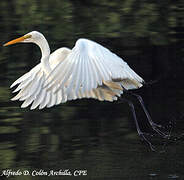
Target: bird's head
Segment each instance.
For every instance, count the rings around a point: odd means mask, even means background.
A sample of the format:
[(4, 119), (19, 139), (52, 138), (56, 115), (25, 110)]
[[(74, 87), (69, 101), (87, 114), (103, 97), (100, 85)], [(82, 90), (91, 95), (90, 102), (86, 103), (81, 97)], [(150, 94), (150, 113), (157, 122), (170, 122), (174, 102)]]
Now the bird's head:
[(6, 46), (17, 43), (23, 43), (21, 42), (26, 43), (37, 43), (43, 36), (42, 34), (37, 31), (34, 31), (30, 32), (21, 37), (18, 38), (10, 41), (4, 44), (3, 46)]

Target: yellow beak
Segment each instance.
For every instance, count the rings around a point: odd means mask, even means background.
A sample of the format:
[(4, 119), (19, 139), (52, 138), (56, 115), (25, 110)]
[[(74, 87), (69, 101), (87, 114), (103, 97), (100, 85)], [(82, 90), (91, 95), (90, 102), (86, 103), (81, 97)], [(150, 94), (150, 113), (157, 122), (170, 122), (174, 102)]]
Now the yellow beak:
[(10, 45), (24, 41), (24, 40), (29, 38), (32, 36), (30, 35), (25, 35), (21, 37), (10, 41), (4, 44), (3, 46), (7, 46)]

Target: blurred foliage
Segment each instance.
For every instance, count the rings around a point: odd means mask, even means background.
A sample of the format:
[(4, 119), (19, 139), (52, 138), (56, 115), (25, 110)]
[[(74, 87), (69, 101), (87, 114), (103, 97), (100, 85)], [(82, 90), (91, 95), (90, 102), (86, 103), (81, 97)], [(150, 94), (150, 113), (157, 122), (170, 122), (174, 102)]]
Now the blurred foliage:
[[(183, 16), (183, 12), (178, 1), (173, 2), (168, 0), (160, 1), (162, 2), (152, 1), (147, 1), (143, 0), (139, 1), (133, 0), (125, 0), (121, 1), (119, 0), (112, 2), (108, 0), (98, 1), (94, 0), (89, 2), (85, 1), (51, 0), (26, 0), (28, 1), (20, 0), (16, 0), (12, 1), (1, 1), (0, 4), (2, 26), (5, 31), (9, 30), (8, 32), (12, 34), (13, 29), (15, 34), (19, 33), (24, 34), (32, 30), (38, 30), (42, 32), (47, 36), (54, 40), (64, 40), (70, 43), (72, 38), (75, 39), (75, 36), (80, 37), (86, 33), (89, 37), (123, 37), (132, 36), (135, 38), (148, 38), (152, 43), (157, 45), (170, 43), (173, 39), (168, 38), (169, 34), (175, 32), (174, 28), (178, 26), (179, 18)], [(11, 15), (9, 10), (11, 7)]]
[(8, 97), (9, 99), (9, 89), (6, 87), (1, 87), (0, 90), (0, 101), (5, 101)]
[(16, 156), (16, 152), (10, 148), (6, 148), (8, 149), (6, 149), (1, 150), (0, 148), (0, 165), (1, 169), (4, 169), (12, 167), (14, 164), (14, 163)]
[[(35, 65), (39, 58), (35, 52), (35, 47), (29, 45), (25, 45), (20, 48), (16, 46), (13, 48), (0, 48), (0, 55), (1, 73), (0, 78), (5, 81), (0, 82), (0, 111), (1, 115), (0, 124), (0, 135), (2, 135), (0, 146), (0, 164), (1, 168), (28, 167), (61, 168), (63, 164), (68, 168), (67, 165), (74, 168), (85, 166), (83, 154), (86, 153), (90, 156), (88, 164), (93, 163), (93, 168), (92, 172), (98, 177), (103, 177), (104, 173), (108, 174), (109, 168), (104, 172), (103, 166), (107, 166), (114, 161), (113, 157), (109, 151), (113, 146), (108, 145), (102, 148), (103, 152), (97, 148), (90, 150), (91, 146), (101, 145), (100, 130), (102, 134), (107, 130), (112, 128), (121, 133), (128, 139), (136, 139), (136, 132), (132, 133), (127, 128), (127, 117), (124, 117), (124, 112), (129, 113), (128, 108), (119, 106), (106, 108), (104, 105), (101, 109), (96, 105), (96, 101), (82, 101), (75, 101), (76, 104), (71, 104), (59, 106), (46, 110), (30, 112), (29, 109), (25, 110), (20, 109), (17, 104), (11, 104), (9, 100), (11, 96), (8, 88), (13, 81)], [(149, 65), (141, 67), (146, 71), (152, 62), (161, 64), (160, 67), (172, 65), (172, 63), (168, 65), (169, 54), (167, 49), (166, 53), (163, 51), (164, 47), (174, 43), (180, 44), (182, 40), (180, 36), (183, 32), (180, 28), (184, 23), (182, 19), (184, 16), (182, 1), (173, 1), (165, 0), (161, 1), (131, 0), (118, 0), (114, 1), (104, 0), (83, 0), (10, 0), (8, 1), (0, 0), (0, 41), (4, 42), (33, 30), (37, 30), (43, 33), (54, 48), (62, 46), (67, 46), (72, 47), (77, 38), (84, 37), (96, 40), (97, 39), (101, 42), (108, 42), (106, 45), (116, 49), (121, 52), (123, 48), (118, 48), (120, 43), (124, 47), (127, 55), (137, 56), (137, 65), (141, 66), (139, 59), (145, 60)], [(139, 165), (133, 159), (130, 166), (126, 154), (123, 162), (116, 158), (116, 163), (122, 163), (120, 167), (131, 167), (123, 170), (130, 174), (134, 163), (138, 166), (142, 165), (142, 159), (144, 155), (136, 154), (140, 158)], [(157, 53), (162, 57), (158, 58), (153, 52), (144, 52), (148, 49), (141, 49), (140, 43), (145, 46), (150, 45), (154, 48), (155, 46), (159, 46)], [(124, 139), (117, 139), (110, 134), (106, 141), (109, 142), (113, 137), (112, 144), (126, 140)], [(114, 120), (104, 128), (102, 124), (103, 119), (110, 120)], [(119, 152), (123, 149), (129, 152), (131, 148), (125, 145)], [(178, 55), (174, 55), (172, 58), (177, 65)], [(101, 156), (106, 152), (106, 160)], [(78, 104), (83, 104), (82, 108), (77, 107)], [(127, 48), (136, 46), (133, 50)], [(156, 103), (156, 108), (161, 108)], [(130, 157), (136, 152), (133, 151)], [(88, 117), (88, 121), (84, 120)], [(96, 158), (97, 153), (99, 157)], [(159, 164), (155, 162), (156, 166)]]

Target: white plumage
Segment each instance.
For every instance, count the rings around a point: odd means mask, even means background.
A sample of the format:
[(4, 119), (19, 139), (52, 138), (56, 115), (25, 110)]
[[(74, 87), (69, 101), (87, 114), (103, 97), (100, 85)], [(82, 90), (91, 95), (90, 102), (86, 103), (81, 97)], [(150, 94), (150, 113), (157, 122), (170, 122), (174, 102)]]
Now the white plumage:
[(39, 110), (45, 107), (50, 107), (71, 100), (83, 98), (94, 98), (100, 100), (112, 101), (117, 100), (117, 96), (120, 96), (123, 92), (123, 88), (128, 89), (136, 89), (142, 87), (143, 79), (132, 70), (128, 65), (128, 64), (115, 54), (99, 44), (90, 40), (84, 39), (79, 39), (72, 50), (65, 48), (61, 48), (50, 54), (50, 48), (44, 36), (40, 33), (36, 31), (33, 31), (20, 38), (11, 41), (5, 44), (5, 46), (19, 42), (30, 42), (35, 43), (40, 47), (42, 54), (41, 63), (36, 66), (27, 73), (22, 76), (11, 85), (11, 88), (18, 85), (14, 91), (19, 93), (11, 100), (17, 100), (24, 101), (21, 107), (24, 108), (31, 104), (31, 109), (34, 109), (39, 106)]

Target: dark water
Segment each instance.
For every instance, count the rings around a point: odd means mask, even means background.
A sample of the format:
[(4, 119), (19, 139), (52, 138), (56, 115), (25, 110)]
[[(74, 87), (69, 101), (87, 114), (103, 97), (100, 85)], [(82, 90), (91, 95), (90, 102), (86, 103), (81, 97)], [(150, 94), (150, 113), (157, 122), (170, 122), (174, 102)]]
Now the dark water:
[[(12, 94), (9, 87), (16, 79), (39, 63), (40, 55), (39, 48), (31, 44), (22, 44), (0, 48), (0, 166), (0, 170), (9, 170), (23, 172), (25, 170), (30, 172), (30, 176), (10, 176), (16, 179), (30, 179), (34, 178), (73, 179), (89, 179), (96, 180), (107, 179), (111, 180), (120, 179), (152, 179), (156, 180), (173, 179), (184, 179), (184, 120), (184, 74), (183, 70), (184, 66), (183, 29), (183, 3), (176, 1), (171, 2), (166, 0), (161, 2), (128, 0), (122, 1), (95, 1), (42, 0), (38, 1), (34, 0), (17, 0), (5, 1), (1, 0), (0, 5), (0, 40), (1, 44), (33, 30), (38, 30), (46, 36), (52, 50), (65, 46), (71, 48), (76, 40), (81, 37), (89, 38), (102, 44), (126, 60), (129, 65), (148, 82), (152, 80), (159, 80), (153, 84), (134, 91), (143, 97), (146, 106), (149, 110), (154, 121), (166, 127), (172, 122), (171, 140), (165, 140), (158, 136), (148, 137), (156, 147), (157, 151), (153, 153), (146, 144), (142, 143), (137, 134), (131, 112), (127, 104), (118, 102), (111, 103), (92, 100), (78, 100), (59, 105), (49, 109), (32, 111), (28, 109), (20, 109), (21, 102), (11, 102)], [(143, 130), (153, 135), (139, 104), (135, 98), (130, 98), (134, 103), (139, 121)], [(66, 170), (71, 171), (72, 176), (43, 176), (44, 172), (52, 171)], [(87, 171), (87, 175), (74, 177), (75, 170)], [(31, 175), (35, 171), (43, 173)]]

